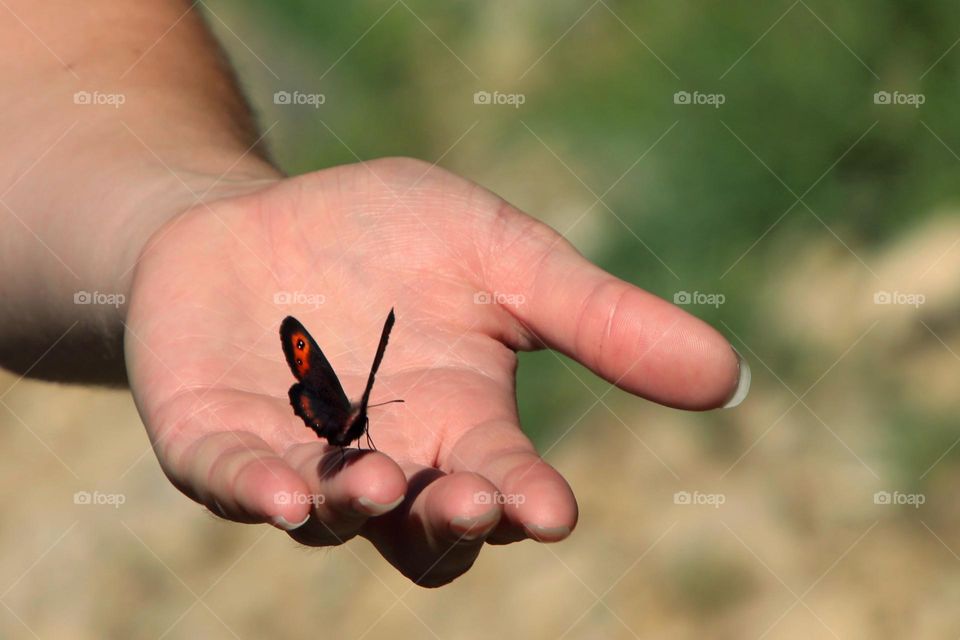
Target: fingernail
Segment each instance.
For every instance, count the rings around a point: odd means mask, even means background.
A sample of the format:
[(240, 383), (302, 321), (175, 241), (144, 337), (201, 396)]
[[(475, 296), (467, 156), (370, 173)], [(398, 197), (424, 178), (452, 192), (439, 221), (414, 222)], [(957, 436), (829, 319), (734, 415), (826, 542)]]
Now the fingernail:
[(468, 542), (473, 541), (488, 534), (499, 518), (499, 512), (496, 508), (478, 517), (455, 516), (450, 520), (450, 528), (454, 535), (458, 537), (460, 541)]
[(549, 527), (537, 525), (527, 524), (525, 528), (530, 536), (536, 540), (543, 542), (551, 542), (561, 540), (569, 536), (571, 532), (570, 528), (565, 526)]
[(310, 514), (308, 513), (306, 517), (300, 523), (291, 523), (282, 516), (275, 516), (271, 518), (271, 523), (275, 526), (285, 531), (292, 531), (304, 525), (309, 520)]
[(737, 387), (731, 397), (723, 407), (725, 409), (736, 407), (747, 397), (751, 383), (751, 369), (747, 362), (736, 349), (732, 349), (737, 356), (738, 362), (739, 375)]
[(402, 495), (393, 502), (386, 504), (376, 502), (366, 497), (362, 497), (356, 498), (353, 502), (354, 509), (359, 512), (372, 516), (377, 516), (382, 515), (396, 508), (404, 500)]

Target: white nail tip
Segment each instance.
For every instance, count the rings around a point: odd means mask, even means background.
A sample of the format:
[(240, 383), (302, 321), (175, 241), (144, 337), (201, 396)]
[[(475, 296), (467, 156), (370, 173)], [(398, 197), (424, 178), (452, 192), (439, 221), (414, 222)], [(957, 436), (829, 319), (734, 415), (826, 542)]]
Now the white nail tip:
[(275, 526), (286, 531), (292, 531), (304, 525), (309, 519), (310, 515), (308, 514), (300, 523), (291, 523), (282, 516), (275, 516), (270, 520)]
[(358, 510), (372, 516), (378, 516), (386, 513), (397, 507), (403, 500), (404, 496), (401, 496), (391, 503), (387, 504), (378, 503), (366, 497), (360, 497), (356, 499)]
[(734, 349), (734, 353), (736, 354), (738, 359), (739, 377), (736, 390), (728, 401), (723, 407), (724, 409), (733, 408), (742, 403), (747, 396), (749, 392), (751, 384), (751, 370), (748, 362)]

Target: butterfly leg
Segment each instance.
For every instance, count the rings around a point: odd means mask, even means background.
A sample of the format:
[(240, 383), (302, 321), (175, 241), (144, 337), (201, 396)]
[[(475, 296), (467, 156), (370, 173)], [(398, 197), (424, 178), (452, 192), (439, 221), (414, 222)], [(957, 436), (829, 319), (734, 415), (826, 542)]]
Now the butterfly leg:
[(375, 445), (370, 434), (369, 429), (369, 421), (365, 428), (365, 432), (367, 444), (369, 449), (376, 451), (378, 450)]

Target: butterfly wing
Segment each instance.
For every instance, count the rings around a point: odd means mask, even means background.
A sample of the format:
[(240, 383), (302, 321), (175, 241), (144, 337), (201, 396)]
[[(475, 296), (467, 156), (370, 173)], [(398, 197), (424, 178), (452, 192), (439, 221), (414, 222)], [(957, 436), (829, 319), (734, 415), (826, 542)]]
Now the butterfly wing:
[(290, 401), (296, 415), (300, 417), (319, 437), (324, 438), (331, 444), (339, 444), (345, 434), (343, 433), (349, 418), (349, 406), (345, 407), (322, 401), (318, 395), (302, 383), (298, 382), (291, 386), (288, 393)]
[(289, 315), (281, 324), (280, 335), (286, 360), (293, 374), (300, 382), (289, 389), (290, 400), (296, 414), (322, 437), (327, 437), (326, 432), (339, 431), (350, 412), (350, 403), (335, 372), (316, 342), (302, 324)]
[(395, 315), (392, 308), (383, 327), (381, 338), (368, 379), (359, 407), (361, 415), (365, 415), (370, 395), (376, 374), (383, 359), (389, 336), (395, 322)]

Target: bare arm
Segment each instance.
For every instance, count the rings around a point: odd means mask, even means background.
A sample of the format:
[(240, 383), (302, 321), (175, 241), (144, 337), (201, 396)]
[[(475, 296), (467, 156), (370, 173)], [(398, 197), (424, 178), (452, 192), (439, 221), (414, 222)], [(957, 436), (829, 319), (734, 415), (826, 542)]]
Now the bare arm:
[(195, 203), (257, 188), (257, 181), (279, 177), (256, 144), (258, 133), (228, 65), (197, 12), (185, 0), (121, 2), (113, 0), (8, 0), (0, 13), (0, 69), (0, 235), (0, 365), (35, 376), (78, 381), (122, 382), (125, 378), (122, 354), (123, 320), (133, 269), (148, 237), (166, 221)]

